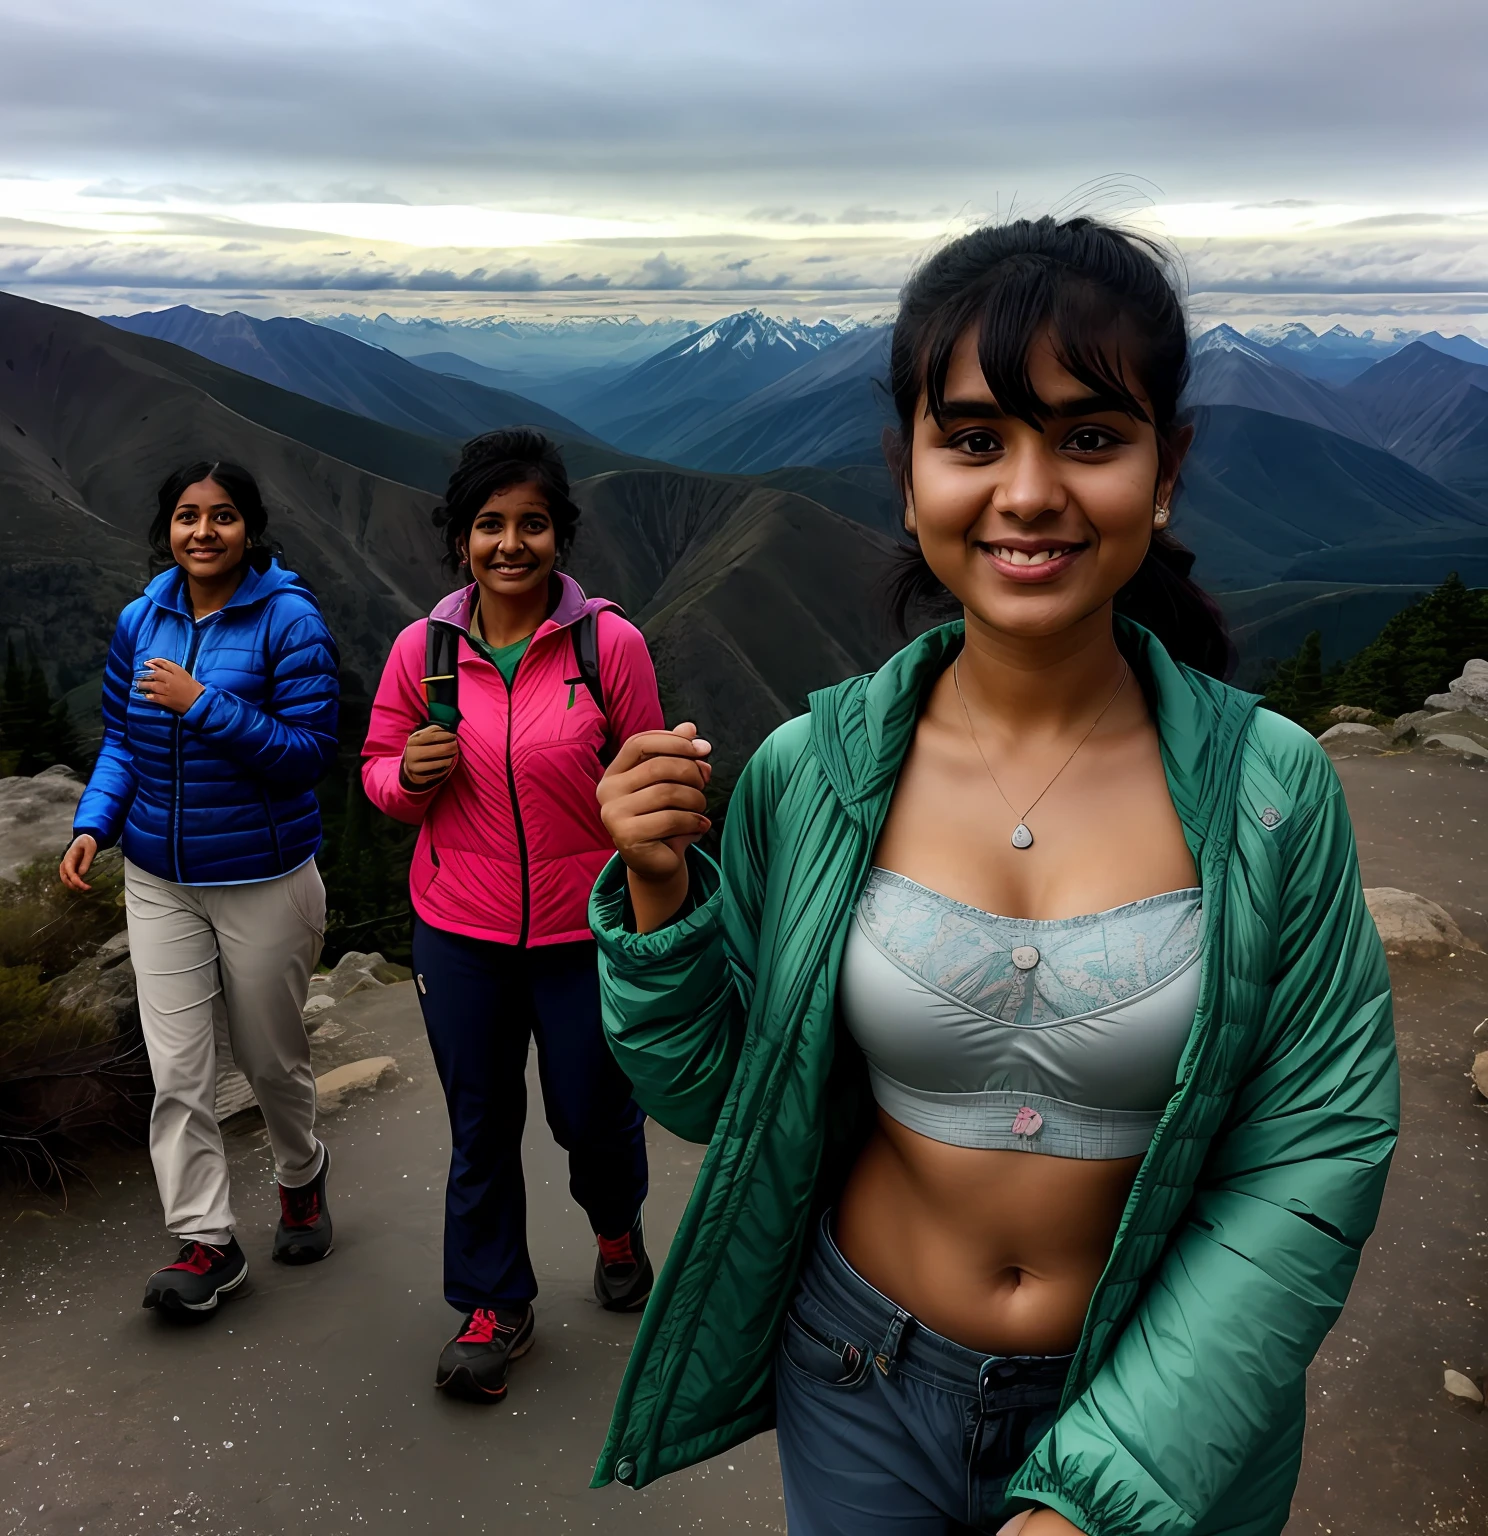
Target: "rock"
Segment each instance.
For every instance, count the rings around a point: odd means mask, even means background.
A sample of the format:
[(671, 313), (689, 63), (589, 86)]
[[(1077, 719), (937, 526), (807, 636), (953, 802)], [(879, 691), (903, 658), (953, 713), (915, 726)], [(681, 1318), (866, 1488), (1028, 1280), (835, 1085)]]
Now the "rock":
[(324, 994), (308, 998), (302, 1016), (307, 1034), (314, 1034), (325, 1024), (325, 1015), (336, 1006), (336, 1000), (328, 995)]
[(369, 1091), (397, 1080), (398, 1071), (395, 1059), (389, 1056), (367, 1058), (338, 1067), (316, 1079), (318, 1110), (323, 1113), (332, 1113), (339, 1109), (348, 1094), (360, 1091)]
[(109, 1038), (132, 1029), (137, 1015), (135, 977), (129, 953), (128, 935), (126, 930), (113, 936), (92, 955), (53, 982), (49, 1000), (53, 1007), (77, 1014), (91, 1022), (99, 1039)]
[(1488, 661), (1473, 659), (1466, 663), (1462, 674), (1451, 683), (1447, 693), (1430, 696), (1425, 702), (1428, 707), (1469, 712), (1488, 720)]
[(1345, 723), (1370, 723), (1374, 717), (1374, 712), (1363, 707), (1346, 705), (1339, 705), (1332, 708), (1328, 713), (1329, 717), (1336, 722)]
[(1375, 726), (1356, 722), (1342, 722), (1331, 727), (1318, 738), (1319, 744), (1333, 756), (1383, 752), (1391, 746), (1391, 738)]
[[(1488, 748), (1488, 721), (1472, 713), (1460, 710), (1440, 711), (1422, 710), (1400, 717), (1391, 728), (1397, 739), (1408, 733), (1414, 741), (1434, 733), (1453, 734), (1466, 737)], [(1408, 721), (1410, 726), (1403, 728), (1401, 723)]]
[(1366, 889), (1365, 898), (1388, 955), (1393, 957), (1430, 960), (1465, 951), (1481, 952), (1481, 946), (1466, 937), (1443, 907), (1416, 894), (1389, 887)]
[(1426, 750), (1454, 754), (1475, 761), (1488, 761), (1488, 747), (1469, 737), (1450, 733), (1433, 732), (1425, 737), (1423, 745)]
[(1472, 1071), (1472, 1080), (1479, 1094), (1488, 1100), (1488, 1049), (1475, 1054)]
[(1481, 1405), (1484, 1401), (1483, 1393), (1474, 1381), (1464, 1374), (1448, 1368), (1444, 1373), (1444, 1385), (1447, 1392), (1452, 1395)]
[(11, 776), (0, 779), (0, 879), (13, 879), (21, 867), (41, 859), (59, 861), (71, 838), (72, 819), (85, 784), (71, 769), (58, 764), (33, 777)]
[(352, 951), (346, 953), (329, 973), (312, 977), (309, 990), (309, 1000), (326, 997), (338, 1002), (353, 992), (387, 984), (375, 973), (380, 969), (394, 970), (378, 951), (367, 954)]

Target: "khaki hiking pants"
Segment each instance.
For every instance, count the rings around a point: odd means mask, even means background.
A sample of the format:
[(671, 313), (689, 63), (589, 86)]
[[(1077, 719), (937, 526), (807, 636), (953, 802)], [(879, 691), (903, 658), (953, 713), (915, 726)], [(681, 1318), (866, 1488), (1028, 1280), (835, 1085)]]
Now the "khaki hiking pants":
[(168, 1230), (179, 1238), (222, 1245), (234, 1231), (225, 1148), (214, 1113), (219, 1036), (229, 1044), (233, 1060), (249, 1081), (266, 1122), (280, 1184), (292, 1188), (307, 1184), (318, 1174), (322, 1151), (314, 1133), (316, 1092), (302, 1010), (324, 938), (325, 890), (313, 859), (287, 875), (262, 882), (220, 886), (186, 886), (159, 879), (126, 860), (125, 885), (129, 936), (143, 1031), (156, 1088), (150, 1126), (150, 1149)]

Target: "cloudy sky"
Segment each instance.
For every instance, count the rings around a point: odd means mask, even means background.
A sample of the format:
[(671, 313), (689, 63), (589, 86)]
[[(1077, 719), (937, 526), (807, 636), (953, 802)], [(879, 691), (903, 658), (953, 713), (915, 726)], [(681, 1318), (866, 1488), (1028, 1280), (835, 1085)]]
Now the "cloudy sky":
[(214, 308), (452, 312), (723, 311), (749, 302), (779, 313), (882, 311), (914, 258), (964, 223), (1004, 213), (1092, 207), (1166, 235), (1182, 254), (1198, 311), (1220, 317), (1390, 318), (1488, 334), (1488, 6), (1477, 0), (1278, 0), (1159, 0), (887, 4), (880, 0), (607, 0), (420, 0), (239, 0), (233, 7), (162, 0), (131, 8), (96, 0), (0, 1), (0, 286), (88, 309), (140, 309), (184, 299)]

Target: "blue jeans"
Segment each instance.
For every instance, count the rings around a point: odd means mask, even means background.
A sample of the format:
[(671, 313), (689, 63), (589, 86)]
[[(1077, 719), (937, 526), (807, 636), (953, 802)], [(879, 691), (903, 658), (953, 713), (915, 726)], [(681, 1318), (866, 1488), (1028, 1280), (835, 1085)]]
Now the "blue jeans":
[(834, 1243), (827, 1218), (808, 1260), (782, 1336), (777, 1359), (777, 1438), (790, 1536), (951, 1536), (955, 1533), (994, 1532), (1015, 1510), (1005, 1506), (1004, 1487), (1054, 1422), (1070, 1357), (987, 1357), (928, 1330), (854, 1272)]
[(522, 1143), (527, 1103), (525, 1066), (534, 1036), (546, 1117), (555, 1139), (569, 1154), (570, 1192), (597, 1234), (618, 1238), (632, 1229), (648, 1190), (644, 1119), (602, 1033), (595, 944), (591, 941), (525, 949), (456, 935), (415, 918), (412, 949), (419, 997), (451, 1124), (452, 1154), (446, 1197), (444, 1244), (445, 1298), (461, 1312), (481, 1307), (523, 1307), (538, 1293), (527, 1245)]

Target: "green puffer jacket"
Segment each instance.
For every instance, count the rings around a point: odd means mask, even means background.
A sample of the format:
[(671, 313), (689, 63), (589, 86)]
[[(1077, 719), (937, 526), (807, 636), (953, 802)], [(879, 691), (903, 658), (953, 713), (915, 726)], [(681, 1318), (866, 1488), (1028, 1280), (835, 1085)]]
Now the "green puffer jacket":
[[(1307, 734), (1236, 691), (1174, 663), (1148, 632), (1121, 621), (1120, 640), (1154, 708), (1170, 792), (1202, 880), (1205, 935), (1199, 1008), (1174, 1093), (1135, 1181), (1108, 1264), (1092, 1298), (1056, 1424), (1013, 1479), (1006, 1514), (1033, 1503), (1054, 1507), (1091, 1536), (1189, 1533), (1272, 1536), (1284, 1526), (1301, 1456), (1306, 1368), (1342, 1307), (1379, 1205), (1398, 1125), (1399, 1094), (1387, 966), (1364, 901), (1343, 793), (1327, 758)], [(864, 1059), (836, 1020), (835, 993), (845, 934), (927, 691), (962, 645), (960, 623), (920, 637), (878, 672), (812, 696), (809, 713), (775, 731), (748, 765), (733, 794), (720, 867), (691, 853), (696, 906), (670, 926), (642, 937), (626, 930), (623, 870), (615, 860), (603, 873), (591, 901), (609, 1040), (643, 1107), (678, 1136), (709, 1144), (693, 1194), (642, 1322), (594, 1481), (642, 1485), (772, 1427), (774, 1349), (816, 1214), (833, 1199), (872, 1122)]]

